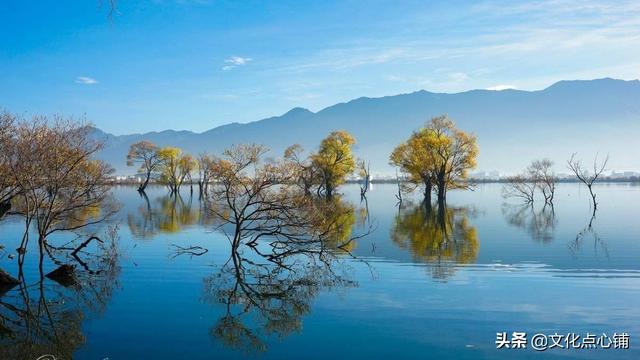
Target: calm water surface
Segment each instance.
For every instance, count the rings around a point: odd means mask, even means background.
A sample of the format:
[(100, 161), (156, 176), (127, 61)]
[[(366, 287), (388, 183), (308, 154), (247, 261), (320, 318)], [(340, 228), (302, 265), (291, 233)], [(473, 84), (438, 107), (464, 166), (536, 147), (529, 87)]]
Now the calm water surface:
[[(148, 191), (148, 202), (127, 186), (113, 190), (123, 207), (118, 214), (120, 256), (98, 280), (83, 282), (82, 286), (67, 288), (47, 279), (41, 288), (13, 289), (0, 298), (2, 357), (52, 350), (45, 342), (72, 350), (75, 359), (228, 358), (259, 357), (265, 359), (300, 358), (450, 358), (455, 359), (538, 358), (640, 359), (640, 186), (622, 184), (597, 186), (599, 205), (597, 217), (591, 221), (588, 192), (574, 184), (559, 184), (554, 208), (526, 207), (502, 200), (498, 183), (480, 186), (473, 192), (451, 192), (447, 209), (430, 211), (410, 197), (398, 208), (394, 195), (396, 185), (374, 185), (365, 204), (354, 185), (344, 186), (341, 202), (354, 208), (351, 233), (374, 232), (358, 240), (350, 250), (353, 256), (341, 253), (332, 266), (333, 274), (306, 267), (291, 272), (265, 273), (245, 259), (242, 276), (237, 274), (226, 235), (214, 229), (195, 195), (192, 199), (187, 188), (180, 199), (171, 200), (160, 187)], [(599, 334), (625, 331), (631, 335), (631, 350), (495, 350), (496, 332)], [(8, 256), (19, 245), (23, 224), (17, 219), (9, 219), (0, 224), (0, 243), (7, 245), (0, 261), (0, 267), (12, 274), (18, 273), (16, 261)], [(24, 321), (25, 298), (43, 296), (51, 306), (51, 315)], [(202, 256), (175, 255), (175, 246), (202, 246), (209, 251)], [(37, 261), (29, 256), (24, 270), (27, 283), (37, 283)], [(239, 301), (228, 302), (230, 292), (246, 289)], [(22, 328), (36, 324), (42, 328), (36, 337)], [(244, 258), (252, 260), (251, 249), (241, 249)], [(51, 261), (45, 263), (45, 272), (56, 267)]]

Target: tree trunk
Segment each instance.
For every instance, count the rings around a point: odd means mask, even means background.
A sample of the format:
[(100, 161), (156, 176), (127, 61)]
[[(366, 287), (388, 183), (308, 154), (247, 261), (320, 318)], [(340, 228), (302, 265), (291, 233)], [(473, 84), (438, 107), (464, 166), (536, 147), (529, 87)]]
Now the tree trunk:
[(145, 180), (139, 187), (138, 191), (143, 192), (144, 192), (149, 182), (150, 178), (150, 172), (147, 172)]
[(333, 194), (333, 189), (332, 184), (328, 181), (326, 181), (325, 184), (326, 197), (328, 198), (332, 198)]
[(593, 206), (594, 211), (594, 215), (597, 209), (596, 194), (592, 191), (592, 187), (590, 186), (588, 186), (589, 191), (592, 198), (593, 203), (594, 207)]
[(430, 180), (425, 180), (424, 185), (425, 185), (424, 196), (424, 202), (430, 205), (431, 203), (432, 190), (433, 186)]

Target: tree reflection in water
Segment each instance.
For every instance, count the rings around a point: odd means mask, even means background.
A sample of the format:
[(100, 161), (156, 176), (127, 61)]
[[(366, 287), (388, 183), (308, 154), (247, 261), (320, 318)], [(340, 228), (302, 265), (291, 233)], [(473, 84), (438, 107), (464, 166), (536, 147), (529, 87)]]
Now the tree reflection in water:
[(302, 318), (311, 312), (311, 303), (320, 291), (339, 290), (357, 286), (356, 282), (349, 279), (346, 265), (330, 253), (312, 252), (285, 257), (275, 263), (252, 251), (246, 256), (239, 250), (233, 250), (230, 259), (213, 275), (205, 279), (204, 297), (208, 303), (224, 305), (224, 312), (211, 329), (211, 335), (220, 340), (226, 346), (249, 353), (267, 351), (267, 337), (274, 336), (281, 339), (302, 329)]
[(607, 258), (609, 257), (608, 248), (606, 242), (603, 240), (594, 226), (594, 222), (596, 219), (596, 211), (594, 210), (590, 219), (588, 223), (576, 236), (574, 240), (569, 243), (569, 249), (571, 253), (574, 257), (577, 257), (581, 251), (583, 244), (584, 243), (591, 239), (593, 244), (593, 251), (595, 256), (603, 255)]
[(409, 204), (400, 208), (391, 231), (391, 238), (399, 246), (410, 251), (416, 261), (423, 262), (429, 265), (429, 269), (434, 278), (445, 280), (454, 274), (456, 264), (467, 264), (475, 262), (479, 248), (479, 242), (476, 229), (469, 222), (469, 216), (474, 214), (474, 209), (463, 207), (439, 206), (435, 208), (428, 204), (413, 205)]
[[(356, 235), (353, 229), (356, 219), (356, 210), (352, 205), (345, 202), (337, 195), (330, 199), (299, 199), (295, 208), (287, 207), (288, 214), (274, 212), (266, 217), (252, 219), (251, 225), (235, 227), (239, 232), (228, 236), (231, 241), (231, 256), (212, 276), (205, 279), (204, 297), (208, 303), (224, 305), (224, 314), (211, 329), (211, 335), (229, 347), (247, 352), (266, 352), (268, 338), (273, 336), (283, 338), (302, 329), (302, 318), (311, 311), (311, 303), (321, 291), (338, 291), (357, 286), (348, 274), (349, 267), (343, 255), (350, 255), (358, 239), (368, 234), (371, 229)], [(230, 221), (234, 221), (228, 217), (220, 220), (228, 226)]]
[[(81, 328), (85, 314), (99, 314), (103, 312), (115, 289), (119, 287), (118, 278), (120, 270), (115, 231), (110, 230), (97, 249), (92, 250), (93, 256), (84, 256), (82, 266), (75, 268), (69, 276), (71, 280), (58, 282), (47, 277), (41, 271), (35, 281), (26, 280), (23, 270), (24, 263), (20, 263), (18, 282), (13, 288), (4, 290), (0, 295), (0, 359), (36, 359), (43, 355), (48, 354), (64, 359), (71, 359), (74, 353), (86, 340)], [(57, 260), (70, 263), (74, 261), (70, 258)]]
[(205, 280), (204, 296), (209, 302), (225, 306), (225, 313), (212, 327), (211, 334), (228, 346), (248, 352), (260, 352), (266, 350), (269, 336), (284, 337), (300, 329), (302, 317), (310, 312), (311, 301), (323, 290), (357, 286), (346, 275), (346, 264), (340, 258), (345, 254), (350, 255), (356, 240), (368, 234), (372, 228), (359, 235), (354, 234), (353, 227), (356, 222), (355, 208), (341, 199), (337, 194), (329, 198), (315, 197), (294, 185), (298, 175), (298, 167), (285, 161), (260, 161), (268, 150), (258, 145), (238, 145), (226, 151), (223, 158), (214, 160), (214, 182), (204, 197), (208, 211), (215, 219), (218, 229), (224, 233), (229, 241), (231, 252), (229, 259), (217, 272)]
[(206, 206), (206, 202), (197, 200), (194, 201), (194, 197), (191, 193), (187, 198), (183, 198), (180, 194), (166, 195), (159, 198), (152, 202), (143, 191), (140, 195), (144, 202), (135, 212), (127, 214), (127, 221), (130, 231), (136, 238), (143, 239), (148, 239), (152, 238), (159, 233), (178, 233), (187, 227), (198, 224), (205, 225), (211, 223), (212, 219), (207, 215), (207, 211), (202, 207)]
[(546, 205), (537, 211), (532, 204), (525, 204), (513, 205), (504, 203), (502, 207), (502, 212), (507, 222), (511, 225), (525, 230), (534, 241), (547, 243), (553, 240), (557, 222), (553, 205)]

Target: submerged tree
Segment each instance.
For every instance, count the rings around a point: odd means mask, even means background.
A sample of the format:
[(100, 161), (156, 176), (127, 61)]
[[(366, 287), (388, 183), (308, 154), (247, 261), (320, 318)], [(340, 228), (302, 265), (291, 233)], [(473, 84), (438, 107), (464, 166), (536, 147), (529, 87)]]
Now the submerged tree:
[(476, 141), (476, 137), (456, 128), (454, 122), (444, 115), (431, 120), (430, 129), (435, 133), (435, 140), (434, 147), (437, 159), (436, 164), (436, 181), (438, 197), (438, 202), (441, 204), (446, 201), (446, 194), (449, 189), (464, 188), (468, 188), (467, 178), (469, 170), (475, 168), (478, 151), (478, 147)]
[[(93, 138), (91, 128), (82, 123), (56, 116), (52, 117), (36, 116), (29, 121), (4, 114), (0, 134), (0, 172), (3, 198), (8, 192), (6, 185), (10, 186), (12, 194), (4, 199), (11, 202), (11, 213), (24, 219), (24, 233), (18, 249), (18, 280), (3, 284), (0, 299), (0, 358), (36, 358), (48, 353), (56, 357), (69, 358), (85, 340), (81, 330), (82, 308), (101, 311), (111, 290), (117, 283), (117, 251), (115, 231), (108, 232), (106, 237), (99, 237), (97, 224), (103, 222), (118, 209), (110, 193), (109, 180), (113, 170), (106, 164), (93, 157), (104, 146)], [(27, 250), (36, 245), (39, 281), (27, 284), (26, 277), (35, 273), (24, 269)], [(45, 275), (45, 267), (52, 263), (59, 267)], [(38, 241), (35, 245), (30, 239), (35, 233)], [(45, 256), (52, 260), (45, 264)], [(51, 236), (60, 232), (66, 235)]]
[(159, 149), (156, 145), (148, 141), (141, 141), (131, 145), (127, 157), (127, 166), (139, 165), (139, 172), (144, 174), (145, 178), (142, 184), (139, 186), (138, 191), (145, 191), (152, 175), (161, 168), (162, 160), (158, 154)]
[(198, 164), (196, 160), (189, 154), (183, 154), (181, 149), (173, 147), (166, 147), (159, 150), (158, 154), (161, 161), (160, 174), (160, 182), (168, 187), (171, 194), (177, 194), (185, 181), (192, 182), (192, 173), (197, 170)]
[(418, 186), (423, 186), (424, 200), (426, 202), (431, 203), (431, 195), (436, 179), (436, 156), (433, 146), (434, 134), (428, 128), (424, 128), (414, 132), (408, 140), (402, 143), (395, 148), (390, 156), (390, 164), (399, 168), (405, 176), (409, 184), (413, 184), (413, 187), (409, 187), (399, 188), (399, 194), (397, 197), (401, 198), (401, 192), (409, 192), (414, 190)]
[(11, 200), (19, 193), (19, 184), (15, 182), (15, 177), (11, 173), (12, 164), (16, 159), (14, 155), (15, 145), (15, 140), (14, 136), (15, 130), (15, 117), (11, 114), (3, 111), (0, 115), (0, 220), (11, 208)]
[(181, 179), (179, 168), (180, 159), (182, 154), (182, 150), (175, 147), (163, 147), (158, 152), (158, 156), (161, 161), (160, 176), (160, 182), (168, 187), (171, 194), (177, 194), (182, 183), (180, 179)]
[(350, 175), (355, 169), (356, 162), (352, 152), (352, 147), (356, 141), (350, 134), (345, 131), (334, 131), (321, 141), (319, 151), (311, 156), (313, 166), (316, 168), (322, 180), (322, 189), (328, 198), (332, 197), (336, 188), (345, 182), (348, 175)]
[[(321, 289), (352, 284), (337, 273), (332, 249), (348, 246), (352, 242), (350, 226), (355, 218), (340, 215), (344, 212), (324, 201), (316, 201), (294, 184), (300, 170), (289, 161), (275, 162), (262, 162), (267, 149), (257, 145), (239, 145), (225, 151), (223, 158), (217, 160), (213, 172), (215, 181), (206, 200), (211, 203), (209, 207), (220, 222), (220, 226), (230, 230), (231, 256), (219, 272), (206, 280), (206, 298), (225, 305), (226, 311), (211, 330), (211, 334), (230, 347), (259, 352), (266, 350), (264, 336), (277, 335), (281, 338), (301, 329), (301, 318), (310, 311), (310, 303)], [(250, 258), (238, 249), (245, 244), (252, 250)], [(324, 206), (332, 208), (331, 218), (325, 217)], [(331, 201), (339, 201), (334, 197)]]
[(438, 195), (438, 202), (442, 204), (446, 202), (446, 194), (449, 189), (468, 188), (468, 171), (476, 166), (476, 158), (478, 154), (478, 147), (476, 143), (476, 137), (456, 128), (454, 122), (446, 116), (434, 117), (422, 129), (416, 130), (407, 141), (398, 145), (391, 155), (390, 160), (391, 164), (398, 167), (407, 175), (408, 181), (416, 185), (424, 185), (425, 200), (430, 202), (431, 192), (434, 187)]
[[(280, 257), (298, 253), (325, 251), (330, 248), (347, 250), (353, 239), (336, 236), (337, 229), (344, 229), (344, 222), (349, 220), (353, 224), (355, 217), (341, 217), (342, 212), (333, 202), (319, 201), (304, 194), (294, 183), (296, 171), (288, 161), (279, 161), (263, 162), (262, 158), (268, 150), (264, 147), (257, 145), (237, 145), (225, 151), (224, 156), (216, 161), (213, 184), (207, 197), (208, 208), (220, 222), (223, 229), (233, 230), (233, 237), (229, 236), (233, 249), (243, 245), (255, 246), (261, 238), (267, 240), (274, 251), (268, 258), (277, 262)], [(332, 210), (332, 219), (325, 216)]]
[(557, 179), (552, 169), (553, 165), (552, 161), (548, 159), (534, 160), (523, 173), (518, 175), (507, 178), (507, 183), (503, 186), (502, 193), (503, 197), (508, 198), (519, 198), (527, 204), (533, 205), (536, 196), (536, 192), (540, 191), (544, 197), (545, 205), (549, 205), (553, 206), (553, 201), (555, 194), (556, 183)]
[(545, 204), (553, 205), (557, 178), (553, 170), (553, 163), (550, 159), (534, 160), (529, 167), (528, 171), (532, 174), (538, 189), (540, 190), (545, 200)]
[(179, 171), (181, 184), (186, 181), (190, 186), (190, 190), (193, 194), (193, 173), (198, 170), (198, 161), (188, 154), (184, 154), (180, 159), (179, 164)]
[(208, 154), (203, 153), (198, 156), (197, 161), (197, 166), (199, 178), (198, 177), (199, 193), (200, 198), (207, 193), (209, 185), (211, 181), (214, 164), (214, 158)]
[(591, 173), (585, 168), (580, 160), (576, 159), (576, 153), (573, 153), (567, 163), (568, 168), (573, 172), (578, 180), (587, 186), (591, 196), (593, 204), (593, 213), (594, 215), (597, 209), (596, 195), (593, 191), (593, 184), (595, 183), (605, 170), (609, 158), (608, 156), (601, 162), (598, 161), (598, 156), (595, 157), (593, 164), (593, 172)]
[(109, 179), (114, 169), (101, 161), (92, 158), (102, 147), (102, 143), (93, 140), (90, 134), (90, 127), (57, 117), (50, 119), (39, 117), (28, 123), (24, 122), (16, 126), (13, 153), (17, 160), (13, 162), (10, 170), (15, 182), (21, 187), (20, 196), (13, 201), (18, 213), (25, 217), (25, 233), (19, 253), (23, 253), (29, 238), (27, 229), (33, 225), (37, 231), (41, 253), (56, 247), (47, 241), (48, 236), (55, 232), (64, 231), (78, 231), (91, 225), (100, 223), (117, 211), (116, 203), (110, 193)]
[(525, 175), (515, 175), (507, 178), (505, 184), (502, 189), (502, 196), (505, 198), (517, 198), (521, 199), (524, 203), (529, 204), (533, 204), (535, 199), (535, 192), (536, 194), (537, 184), (533, 180)]
[(310, 304), (320, 290), (355, 285), (340, 272), (338, 255), (350, 252), (356, 239), (368, 234), (355, 235), (352, 228), (356, 220), (355, 209), (336, 196), (326, 199), (314, 198), (298, 185), (299, 167), (289, 159), (264, 161), (267, 148), (257, 145), (237, 145), (225, 151), (223, 157), (215, 161), (212, 182), (206, 201), (209, 209), (230, 241), (231, 257), (218, 272), (206, 280), (206, 298), (211, 302), (225, 304), (226, 311), (211, 330), (211, 334), (229, 347), (258, 352), (266, 350), (265, 337), (273, 334), (281, 338), (301, 329), (303, 316), (310, 312)]
[(361, 200), (365, 199), (368, 191), (371, 185), (371, 180), (370, 163), (366, 162), (362, 158), (358, 162), (358, 171), (359, 175), (362, 179), (362, 183), (360, 187)]
[(289, 162), (293, 168), (294, 174), (293, 182), (301, 188), (305, 195), (312, 195), (312, 189), (322, 185), (322, 181), (319, 170), (314, 165), (309, 157), (303, 157), (304, 149), (299, 144), (295, 144), (285, 149), (284, 156), (285, 161)]

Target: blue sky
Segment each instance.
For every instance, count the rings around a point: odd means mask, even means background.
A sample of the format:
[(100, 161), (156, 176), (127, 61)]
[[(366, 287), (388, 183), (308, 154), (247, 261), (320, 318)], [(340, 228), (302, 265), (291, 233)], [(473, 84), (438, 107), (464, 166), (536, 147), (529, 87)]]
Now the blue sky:
[(101, 1), (4, 0), (0, 5), (0, 107), (23, 114), (54, 113), (87, 118), (103, 130), (117, 134), (175, 129), (202, 131), (230, 122), (246, 122), (281, 114), (298, 105), (314, 111), (362, 96), (376, 97), (420, 90), (455, 92), (478, 88), (513, 87), (526, 90), (541, 89), (558, 80), (608, 77), (631, 79), (640, 78), (640, 1), (565, 1), (561, 0), (468, 2), (462, 1), (225, 1), (118, 0), (118, 10), (111, 22)]

